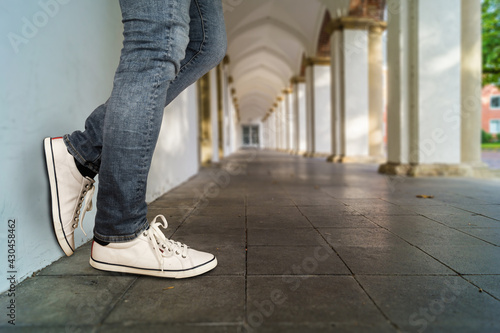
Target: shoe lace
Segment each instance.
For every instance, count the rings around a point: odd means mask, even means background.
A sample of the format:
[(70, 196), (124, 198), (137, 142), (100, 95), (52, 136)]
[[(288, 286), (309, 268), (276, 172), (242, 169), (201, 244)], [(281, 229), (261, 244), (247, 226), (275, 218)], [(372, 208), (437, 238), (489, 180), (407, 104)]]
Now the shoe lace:
[[(150, 228), (144, 232), (144, 236), (148, 236), (154, 250), (157, 258), (160, 263), (161, 271), (165, 270), (164, 269), (164, 261), (162, 260), (162, 256), (166, 257), (170, 257), (174, 255), (180, 255), (184, 258), (187, 258), (188, 246), (182, 243), (166, 238), (162, 231), (159, 228), (167, 229), (168, 225), (166, 218), (162, 214), (155, 217), (152, 223), (150, 223)], [(157, 222), (158, 218), (161, 221)]]
[(93, 203), (92, 198), (94, 194), (95, 190), (95, 186), (94, 186), (93, 182), (90, 183), (85, 185), (84, 189), (81, 194), (80, 199), (79, 208), (82, 208), (82, 203), (83, 205), (83, 211), (81, 219), (80, 229), (81, 229), (85, 236), (87, 236), (83, 227), (83, 223), (85, 216), (86, 212), (91, 211), (93, 207)]

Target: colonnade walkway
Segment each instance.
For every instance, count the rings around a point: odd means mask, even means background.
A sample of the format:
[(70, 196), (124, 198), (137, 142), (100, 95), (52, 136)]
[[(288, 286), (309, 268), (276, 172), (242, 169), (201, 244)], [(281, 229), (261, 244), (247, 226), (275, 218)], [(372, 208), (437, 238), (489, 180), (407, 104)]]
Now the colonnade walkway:
[[(26, 332), (426, 332), (498, 332), (500, 328), (500, 181), (457, 178), (419, 178), (393, 177), (377, 174), (375, 165), (330, 164), (320, 160), (267, 151), (243, 150), (226, 159), (222, 165), (205, 168), (194, 178), (150, 204), (149, 217), (164, 213), (170, 223), (166, 234), (195, 248), (216, 253), (219, 267), (205, 275), (187, 280), (172, 280), (102, 272), (92, 269), (88, 264), (90, 244), (78, 249), (72, 257), (61, 259), (17, 286), (16, 301), (16, 328)], [(7, 332), (13, 329), (4, 317), (0, 329)], [(5, 293), (0, 298), (5, 313), (7, 297)], [(417, 198), (420, 194), (434, 198)]]

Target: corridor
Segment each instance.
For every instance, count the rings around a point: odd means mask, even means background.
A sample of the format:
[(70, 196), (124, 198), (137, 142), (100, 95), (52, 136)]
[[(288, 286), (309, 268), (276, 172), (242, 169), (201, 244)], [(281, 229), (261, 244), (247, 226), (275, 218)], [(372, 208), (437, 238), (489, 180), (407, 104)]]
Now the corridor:
[[(27, 332), (342, 332), (498, 332), (500, 328), (500, 205), (498, 199), (499, 181), (464, 178), (411, 178), (377, 174), (377, 165), (325, 163), (323, 159), (307, 158), (269, 151), (240, 150), (216, 166), (203, 168), (199, 174), (149, 205), (149, 219), (164, 213), (169, 223), (166, 235), (196, 248), (216, 253), (220, 266), (203, 276), (184, 280), (170, 280), (97, 271), (88, 265), (90, 243), (79, 248), (74, 256), (62, 258), (17, 286), (16, 303), (17, 308), (16, 328)], [(11, 332), (14, 328), (4, 320), (0, 324), (0, 331)], [(0, 296), (1, 304), (6, 304), (7, 294)], [(420, 194), (434, 198), (417, 198)]]

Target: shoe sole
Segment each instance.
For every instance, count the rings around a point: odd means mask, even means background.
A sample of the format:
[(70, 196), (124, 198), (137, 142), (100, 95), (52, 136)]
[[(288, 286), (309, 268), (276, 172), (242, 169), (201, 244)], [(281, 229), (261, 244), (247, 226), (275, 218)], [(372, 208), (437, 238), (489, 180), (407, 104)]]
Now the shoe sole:
[(114, 264), (110, 264), (96, 261), (91, 257), (89, 262), (91, 266), (99, 270), (124, 273), (153, 276), (158, 277), (179, 279), (192, 277), (200, 275), (205, 273), (213, 269), (217, 266), (217, 260), (215, 257), (210, 261), (206, 263), (190, 269), (178, 271), (164, 270), (164, 271), (152, 269), (146, 269), (126, 266)]
[(46, 163), (48, 173), (51, 195), (52, 218), (54, 230), (56, 235), (57, 240), (60, 246), (66, 255), (70, 256), (74, 253), (74, 249), (70, 245), (68, 241), (64, 232), (62, 219), (60, 215), (59, 198), (57, 184), (57, 178), (56, 174), (54, 158), (53, 153), (52, 142), (53, 138), (44, 138), (44, 147)]

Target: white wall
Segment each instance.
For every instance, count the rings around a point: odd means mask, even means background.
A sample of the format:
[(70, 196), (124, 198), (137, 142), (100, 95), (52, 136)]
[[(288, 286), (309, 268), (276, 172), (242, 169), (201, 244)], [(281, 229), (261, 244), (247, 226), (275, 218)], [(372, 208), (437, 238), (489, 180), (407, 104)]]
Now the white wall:
[[(27, 1), (5, 0), (0, 3), (0, 35), (6, 37), (0, 39), (0, 112), (1, 120), (0, 142), (2, 161), (0, 177), (0, 252), (7, 254), (7, 219), (16, 219), (16, 279), (20, 281), (64, 255), (54, 236), (49, 205), (49, 191), (42, 145), (43, 138), (47, 136), (57, 136), (83, 128), (86, 117), (100, 104), (106, 101), (111, 92), (114, 72), (118, 64), (122, 38), (121, 16), (118, 1), (87, 0), (83, 1), (61, 0), (33, 0)], [(195, 174), (198, 169), (196, 93), (196, 87), (191, 87), (166, 109), (164, 122), (170, 125), (162, 130), (150, 176), (147, 198), (151, 200)], [(79, 229), (74, 233), (77, 247), (87, 241), (92, 235), (95, 209), (85, 216), (85, 229), (89, 236), (85, 237)], [(0, 292), (8, 289), (6, 274), (8, 270), (6, 254), (0, 262)], [(43, 7), (40, 3), (53, 5)]]
[(146, 201), (150, 202), (154, 200), (191, 177), (197, 173), (199, 169), (198, 142), (198, 121), (197, 88), (196, 83), (188, 88), (177, 97), (165, 110), (160, 134), (154, 154), (147, 184), (148, 188)]
[[(49, 190), (43, 154), (42, 141), (45, 136), (57, 136), (83, 128), (85, 118), (96, 107), (107, 99), (111, 91), (114, 72), (118, 63), (121, 41), (122, 25), (118, 2), (94, 0), (80, 1), (70, 1), (66, 4), (57, 3), (47, 11), (40, 6), (38, 1), (25, 1), (7, 0), (0, 3), (0, 35), (5, 37), (10, 33), (11, 38), (22, 43), (13, 43), (7, 38), (0, 38), (1, 71), (0, 88), (0, 103), (1, 121), (0, 142), (2, 161), (0, 204), (0, 251), (6, 253), (7, 219), (16, 219), (16, 279), (21, 280), (64, 255), (60, 249), (53, 233), (49, 203)], [(0, 261), (0, 291), (7, 290), (6, 269), (6, 259)], [(94, 211), (85, 217), (85, 228), (89, 237), (92, 233)], [(81, 245), (86, 240), (79, 229), (75, 236), (76, 245)], [(27, 28), (35, 23), (40, 26), (36, 30)]]

